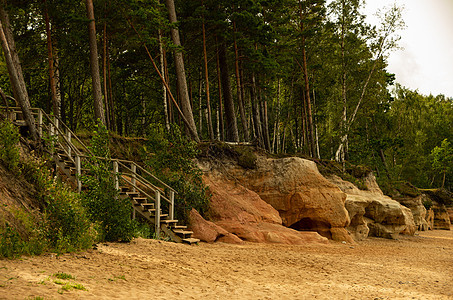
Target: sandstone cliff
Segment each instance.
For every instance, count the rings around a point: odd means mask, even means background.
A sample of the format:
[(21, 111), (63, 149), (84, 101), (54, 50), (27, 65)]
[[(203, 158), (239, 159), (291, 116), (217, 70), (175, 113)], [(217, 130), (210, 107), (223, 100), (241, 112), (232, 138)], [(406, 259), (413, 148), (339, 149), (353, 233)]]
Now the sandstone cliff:
[[(309, 241), (326, 242), (320, 236), (337, 241), (353, 242), (371, 236), (390, 238), (396, 238), (400, 233), (412, 235), (420, 227), (428, 227), (424, 217), (426, 211), (419, 199), (409, 208), (384, 195), (377, 184), (373, 174), (369, 175), (364, 179), (368, 190), (362, 191), (351, 183), (333, 175), (327, 179), (320, 174), (315, 163), (298, 157), (278, 158), (270, 158), (264, 155), (258, 155), (253, 163), (243, 167), (236, 161), (219, 155), (199, 160), (199, 165), (204, 173), (203, 179), (212, 194), (210, 206), (210, 222), (205, 220), (195, 212), (191, 213), (192, 225), (196, 237), (209, 242), (224, 240), (237, 243), (242, 240), (260, 242), (299, 244)], [(414, 223), (414, 211), (418, 215)]]
[(345, 205), (351, 219), (351, 224), (347, 227), (349, 232), (353, 235), (355, 240), (362, 240), (370, 236), (389, 238), (397, 238), (400, 233), (412, 235), (416, 232), (416, 227), (411, 210), (398, 202), (383, 194), (376, 182), (374, 175), (370, 174), (365, 179), (367, 190), (361, 190), (349, 182), (343, 180), (337, 176), (330, 176), (328, 179), (347, 194)]

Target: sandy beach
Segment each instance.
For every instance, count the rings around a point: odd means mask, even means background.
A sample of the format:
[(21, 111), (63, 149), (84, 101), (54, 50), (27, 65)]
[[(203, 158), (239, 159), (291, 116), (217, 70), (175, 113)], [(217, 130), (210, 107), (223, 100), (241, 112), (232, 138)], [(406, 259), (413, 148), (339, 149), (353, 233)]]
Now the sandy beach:
[[(324, 245), (315, 244), (299, 246), (248, 243), (244, 245), (214, 244), (185, 245), (155, 240), (136, 239), (129, 244), (110, 243), (97, 245), (97, 249), (90, 250), (82, 253), (58, 255), (52, 253), (37, 257), (24, 257), (18, 260), (0, 260), (0, 299), (7, 299), (453, 299), (453, 231), (431, 231), (418, 233), (415, 237), (402, 236), (397, 240), (371, 238), (353, 245), (334, 242)], [(73, 278), (59, 279), (58, 273), (68, 275)]]

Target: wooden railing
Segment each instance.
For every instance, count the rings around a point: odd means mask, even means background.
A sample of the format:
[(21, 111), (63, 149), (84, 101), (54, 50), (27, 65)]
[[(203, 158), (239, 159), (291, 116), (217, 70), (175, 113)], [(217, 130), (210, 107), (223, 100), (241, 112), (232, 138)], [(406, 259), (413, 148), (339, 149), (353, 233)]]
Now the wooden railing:
[[(67, 177), (72, 180), (77, 191), (81, 192), (83, 188), (83, 184), (81, 180), (81, 176), (85, 166), (89, 163), (89, 159), (107, 160), (115, 179), (115, 189), (120, 190), (120, 183), (129, 186), (133, 192), (138, 191), (142, 195), (154, 203), (156, 211), (154, 221), (156, 228), (156, 233), (160, 233), (160, 220), (161, 210), (168, 213), (170, 221), (174, 219), (175, 197), (177, 192), (158, 178), (138, 164), (132, 161), (117, 159), (110, 159), (102, 157), (96, 157), (90, 150), (65, 123), (55, 116), (50, 116), (39, 108), (32, 108), (32, 114), (35, 118), (35, 121), (39, 135), (44, 139), (48, 140), (51, 151), (56, 164)], [(20, 107), (6, 107), (0, 106), (0, 111), (6, 113), (6, 117), (11, 121), (16, 124), (20, 123), (24, 124), (20, 117), (22, 113)], [(57, 144), (59, 149), (63, 151), (68, 161), (60, 162), (57, 154), (55, 151)], [(73, 165), (75, 170), (75, 176), (71, 173), (70, 169), (64, 168), (70, 164)], [(135, 217), (135, 211), (133, 208), (133, 217)], [(76, 148), (74, 141), (78, 142)]]

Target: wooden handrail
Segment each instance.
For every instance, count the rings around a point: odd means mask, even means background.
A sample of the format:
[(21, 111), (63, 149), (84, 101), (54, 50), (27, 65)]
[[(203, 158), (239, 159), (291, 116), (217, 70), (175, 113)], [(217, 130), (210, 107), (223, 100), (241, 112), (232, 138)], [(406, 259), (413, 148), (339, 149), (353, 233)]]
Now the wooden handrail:
[[(171, 205), (173, 205), (172, 201), (166, 197), (159, 187), (153, 184), (137, 172), (133, 172), (131, 168), (126, 165), (134, 165), (136, 169), (151, 177), (152, 179), (157, 181), (162, 186), (175, 194), (178, 192), (151, 173), (133, 161), (118, 159), (114, 159), (95, 156), (91, 151), (68, 126), (57, 117), (55, 117), (67, 132), (70, 132), (72, 137), (76, 140), (89, 155), (82, 153), (68, 138), (65, 134), (48, 114), (40, 108), (32, 108), (32, 114), (37, 116), (41, 112), (42, 116), (54, 127), (57, 132), (57, 136), (62, 138), (65, 144), (80, 158), (93, 158), (108, 161), (117, 161), (120, 166), (131, 172), (132, 173), (121, 173), (133, 176), (143, 185), (153, 191), (158, 191), (163, 195), (159, 196)], [(153, 200), (153, 198), (140, 188), (133, 184), (134, 183), (121, 176), (118, 177), (135, 187), (146, 196)], [(75, 159), (71, 156), (63, 145), (63, 142), (57, 139), (58, 144), (62, 146), (63, 149), (72, 162), (76, 163)], [(8, 109), (15, 113), (22, 112), (20, 107), (9, 107)], [(44, 123), (38, 124), (48, 130), (49, 130), (49, 126), (43, 122)], [(0, 110), (6, 110), (8, 107), (0, 106)]]

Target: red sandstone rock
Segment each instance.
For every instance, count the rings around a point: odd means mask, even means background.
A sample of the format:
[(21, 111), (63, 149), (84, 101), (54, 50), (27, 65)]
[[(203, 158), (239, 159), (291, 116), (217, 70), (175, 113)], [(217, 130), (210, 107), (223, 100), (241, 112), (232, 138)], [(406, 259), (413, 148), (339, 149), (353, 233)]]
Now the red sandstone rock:
[(234, 235), (245, 241), (265, 243), (300, 244), (305, 244), (310, 242), (325, 243), (329, 241), (315, 232), (299, 231), (282, 226), (282, 221), (278, 213), (273, 207), (262, 200), (258, 194), (236, 183), (217, 173), (213, 172), (208, 176), (203, 177), (204, 182), (208, 185), (212, 195), (210, 203), (210, 215), (213, 222), (230, 233), (235, 234), (232, 236), (226, 235), (217, 239), (219, 241), (239, 242)]
[(229, 234), (226, 230), (220, 227), (213, 223), (206, 220), (194, 209), (192, 209), (189, 217), (190, 219), (191, 229), (193, 232), (193, 237), (205, 242), (211, 243), (216, 241), (220, 237), (225, 236)]
[(316, 231), (325, 237), (346, 240), (347, 233), (345, 228), (350, 222), (344, 203), (346, 196), (340, 189), (325, 179), (319, 172), (314, 162), (295, 157), (278, 159), (269, 159), (259, 156), (256, 169), (249, 170), (233, 165), (229, 165), (221, 171), (236, 179), (238, 183), (255, 192), (266, 202), (279, 212), (283, 225), (302, 231), (307, 230)]

